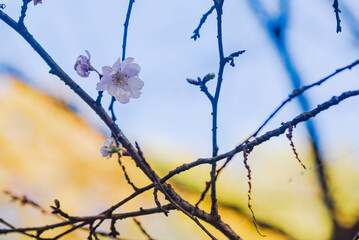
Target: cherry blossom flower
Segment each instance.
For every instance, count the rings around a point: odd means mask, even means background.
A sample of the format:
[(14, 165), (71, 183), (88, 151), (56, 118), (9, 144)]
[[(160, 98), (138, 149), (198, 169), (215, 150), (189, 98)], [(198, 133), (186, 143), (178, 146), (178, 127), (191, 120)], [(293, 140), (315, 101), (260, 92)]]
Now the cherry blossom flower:
[(102, 147), (101, 146), (100, 151), (103, 157), (107, 157), (108, 158), (112, 157), (112, 154), (119, 152), (121, 149), (115, 146), (112, 138), (107, 138), (104, 143)]
[(36, 5), (40, 3), (42, 4), (42, 0), (33, 0), (34, 5)]
[(90, 60), (91, 56), (89, 52), (87, 50), (85, 51), (88, 57), (81, 55), (78, 57), (74, 66), (74, 68), (79, 76), (84, 77), (88, 77), (90, 73), (91, 70), (93, 70), (92, 65), (91, 67)]
[(119, 58), (116, 62), (112, 67), (108, 66), (104, 66), (102, 69), (103, 73), (101, 74), (103, 75), (100, 81), (97, 85), (97, 90), (102, 91), (107, 90), (110, 95), (116, 98), (116, 100), (122, 103), (128, 103), (131, 98), (139, 98), (141, 94), (141, 90), (144, 85), (143, 81), (138, 76), (141, 69), (139, 65), (133, 62), (134, 58), (129, 57), (122, 61)]

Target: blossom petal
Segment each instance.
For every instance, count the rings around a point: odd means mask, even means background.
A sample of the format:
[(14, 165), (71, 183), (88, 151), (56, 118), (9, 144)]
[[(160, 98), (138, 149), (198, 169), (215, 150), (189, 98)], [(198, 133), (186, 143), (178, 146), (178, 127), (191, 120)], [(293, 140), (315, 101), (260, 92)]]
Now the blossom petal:
[(144, 84), (142, 80), (140, 78), (136, 77), (133, 77), (129, 79), (128, 82), (129, 87), (130, 85), (131, 90), (135, 90), (137, 89), (139, 90), (143, 88)]
[(87, 64), (83, 64), (79, 63), (81, 64), (75, 64), (75, 69), (78, 75), (82, 77), (88, 77), (90, 73), (89, 70), (88, 72), (89, 66)]
[(122, 71), (122, 73), (131, 76), (129, 77), (134, 77), (138, 76), (139, 72), (140, 72), (141, 68), (138, 64), (134, 63), (129, 63), (131, 64), (127, 64), (125, 68)]
[(118, 86), (116, 85), (112, 82), (107, 85), (107, 90), (110, 95), (115, 97), (115, 95), (117, 95), (118, 90)]
[(103, 76), (108, 75), (110, 75), (112, 71), (112, 68), (108, 66), (104, 66), (103, 68), (102, 66), (102, 71), (103, 73), (102, 74)]
[(130, 96), (126, 95), (121, 95), (123, 94), (115, 96), (116, 100), (119, 101), (119, 102), (124, 104), (129, 102), (130, 98)]
[(102, 77), (100, 82), (97, 83), (96, 90), (99, 91), (103, 91), (107, 90), (109, 84), (111, 84), (111, 79), (106, 76)]
[(121, 64), (121, 71), (125, 69), (128, 64), (133, 63), (134, 59), (135, 58), (129, 57), (125, 59), (124, 59), (122, 63)]
[(130, 78), (128, 84), (130, 86), (131, 92), (131, 98), (139, 98), (142, 92), (141, 91), (144, 85), (143, 81), (139, 78), (135, 77), (136, 78)]
[(91, 55), (88, 50), (85, 50), (85, 51), (88, 56), (88, 61), (90, 61)]
[(109, 146), (111, 146), (109, 145), (113, 143), (113, 141), (111, 138), (107, 138), (104, 143), (104, 145)]
[[(117, 87), (116, 91), (113, 96), (117, 99), (116, 100), (120, 102), (121, 103), (128, 103), (130, 99), (131, 93), (130, 91), (126, 91), (122, 88), (121, 87)], [(110, 94), (110, 91), (109, 92)]]
[(117, 58), (119, 59), (113, 64), (112, 69), (116, 71), (119, 71), (121, 68), (121, 58)]

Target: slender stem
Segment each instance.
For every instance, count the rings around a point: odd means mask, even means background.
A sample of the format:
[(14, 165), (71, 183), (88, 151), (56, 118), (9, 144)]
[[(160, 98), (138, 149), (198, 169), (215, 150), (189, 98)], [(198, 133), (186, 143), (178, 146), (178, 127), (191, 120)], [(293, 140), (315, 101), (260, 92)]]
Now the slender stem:
[(134, 0), (129, 0), (128, 10), (127, 11), (126, 18), (124, 24), (124, 33), (123, 37), (122, 54), (122, 60), (126, 59), (125, 58), (126, 47), (127, 41), (127, 37), (129, 22), (132, 9), (133, 3), (136, 1)]
[[(129, 3), (125, 21), (124, 24), (123, 45), (122, 43), (122, 62), (125, 58), (126, 49), (127, 43), (127, 37), (129, 22), (132, 9), (132, 6), (135, 1), (136, 0), (129, 0)], [(117, 119), (114, 112), (113, 107), (114, 109), (114, 104), (116, 101), (117, 100), (113, 97), (112, 96), (111, 102), (108, 109), (111, 113), (113, 121), (115, 122)]]
[(21, 14), (18, 21), (18, 24), (24, 26), (24, 20), (26, 15), (27, 7), (27, 6), (31, 0), (23, 0), (23, 4), (21, 8)]
[(117, 119), (113, 109), (114, 104), (116, 100), (115, 97), (112, 96), (110, 105), (109, 106), (108, 110), (111, 112), (112, 120), (115, 122)]
[(202, 26), (205, 22), (208, 16), (212, 13), (215, 8), (215, 5), (214, 5), (204, 14), (203, 15), (198, 26), (193, 32), (194, 34), (190, 37), (196, 41), (198, 37), (199, 39), (200, 37), (200, 36), (199, 32)]
[[(223, 71), (225, 63), (223, 50), (222, 33), (222, 22), (223, 4), (223, 0), (215, 1), (215, 7), (217, 15), (217, 35), (219, 55), (219, 69), (217, 82), (216, 91), (213, 100), (211, 101), (212, 105), (212, 157), (216, 157), (218, 155), (217, 132), (217, 123), (218, 103), (221, 86), (223, 79)], [(216, 169), (217, 165), (215, 161), (212, 165), (211, 174), (210, 172), (211, 180), (211, 215), (218, 216), (218, 206), (216, 194)]]
[(336, 18), (337, 25), (336, 28), (336, 32), (338, 33), (342, 31), (341, 24), (340, 24), (341, 22), (339, 14), (341, 12), (339, 8), (339, 4), (338, 0), (334, 0), (334, 2), (332, 6), (334, 9), (335, 14)]

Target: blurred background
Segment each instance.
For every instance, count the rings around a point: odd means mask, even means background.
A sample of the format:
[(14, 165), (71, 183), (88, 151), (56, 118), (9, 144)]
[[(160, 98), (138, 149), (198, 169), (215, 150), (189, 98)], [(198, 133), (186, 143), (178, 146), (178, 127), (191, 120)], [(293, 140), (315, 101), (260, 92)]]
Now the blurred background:
[[(56, 77), (48, 73), (50, 69), (25, 41), (13, 30), (1, 21), (0, 34), (0, 187), (20, 196), (24, 194), (46, 208), (57, 198), (65, 210), (74, 215), (86, 215), (97, 214), (123, 198), (131, 192), (115, 159), (107, 160), (102, 158), (99, 149), (110, 132), (89, 107)], [(224, 2), (223, 32), (225, 56), (240, 50), (247, 50), (244, 54), (235, 59), (235, 67), (226, 66), (219, 104), (218, 133), (219, 153), (232, 149), (256, 130), (296, 87), (312, 83), (359, 59), (359, 2), (354, 0), (339, 1), (342, 32), (336, 33), (336, 20), (331, 1), (243, 1), (229, 0)], [(137, 141), (154, 169), (162, 176), (178, 165), (211, 156), (211, 107), (209, 101), (198, 88), (187, 83), (186, 78), (202, 77), (209, 73), (218, 71), (218, 57), (215, 13), (210, 15), (200, 31), (200, 38), (194, 41), (191, 37), (202, 16), (212, 5), (212, 1), (199, 0), (194, 2), (157, 0), (159, 1), (136, 1), (133, 7), (128, 34), (126, 56), (132, 56), (141, 67), (140, 77), (145, 83), (140, 99), (132, 99), (128, 104), (115, 104), (118, 125), (132, 142)], [(354, 97), (320, 114), (309, 124), (300, 124), (294, 129), (293, 140), (301, 159), (308, 168), (305, 172), (296, 160), (285, 136), (273, 139), (256, 148), (249, 156), (253, 182), (253, 210), (268, 239), (349, 239), (340, 236), (353, 236), (359, 229), (359, 129), (358, 124), (359, 116), (358, 99)], [(96, 84), (99, 78), (93, 73), (87, 78), (80, 78), (73, 69), (76, 58), (87, 50), (91, 53), (91, 64), (100, 71), (103, 66), (112, 65), (122, 54), (123, 25), (128, 5), (128, 1), (46, 1), (34, 7), (30, 2), (25, 23), (29, 31), (69, 76), (94, 98), (97, 98)], [(219, 178), (218, 189), (222, 218), (245, 239), (261, 239), (254, 229), (247, 205), (247, 181), (242, 156), (236, 156)], [(359, 70), (355, 67), (337, 75), (324, 84), (305, 93), (305, 99), (294, 100), (278, 113), (261, 133), (274, 129), (301, 113), (345, 91), (359, 89)], [(160, 215), (139, 218), (149, 233), (156, 239), (205, 239), (205, 235), (184, 216), (173, 211), (168, 218)], [(59, 221), (54, 217), (41, 214), (35, 209), (12, 202), (8, 194), (0, 194), (0, 217), (19, 227), (39, 225)], [(170, 183), (192, 203), (197, 201), (209, 177), (209, 166), (201, 166), (171, 180)], [(117, 224), (122, 237), (126, 239), (145, 239), (130, 219)], [(118, 210), (123, 212), (145, 207), (154, 207), (153, 196), (150, 192)], [(6, 7), (3, 11), (16, 20), (20, 16), (21, 1), (2, 0)], [(128, 158), (124, 163), (137, 186), (144, 186), (147, 182)], [(316, 144), (322, 163), (315, 160), (312, 142)], [(85, 239), (86, 233), (78, 232), (67, 239)], [(102, 104), (107, 108), (111, 98), (105, 92)], [(325, 191), (319, 179), (321, 170), (325, 176)], [(7, 235), (3, 239), (23, 239), (18, 235)], [(214, 91), (215, 81), (207, 83), (210, 91)], [(208, 209), (208, 202), (203, 202), (203, 208)]]

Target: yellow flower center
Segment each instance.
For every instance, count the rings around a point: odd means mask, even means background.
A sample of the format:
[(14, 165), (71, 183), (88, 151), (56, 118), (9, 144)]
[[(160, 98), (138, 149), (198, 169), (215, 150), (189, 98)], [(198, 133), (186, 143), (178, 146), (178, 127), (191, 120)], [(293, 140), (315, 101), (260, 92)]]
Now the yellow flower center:
[(123, 86), (127, 85), (127, 81), (129, 78), (129, 76), (120, 72), (117, 73), (112, 76), (112, 77), (114, 81), (122, 86)]

